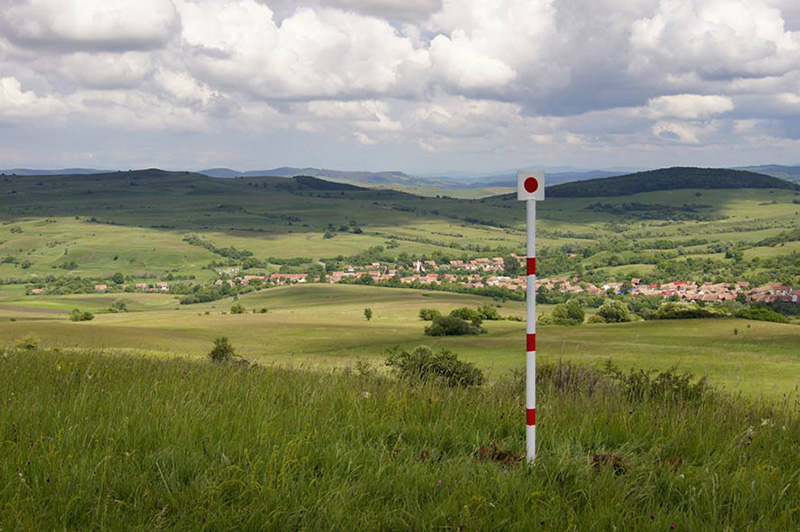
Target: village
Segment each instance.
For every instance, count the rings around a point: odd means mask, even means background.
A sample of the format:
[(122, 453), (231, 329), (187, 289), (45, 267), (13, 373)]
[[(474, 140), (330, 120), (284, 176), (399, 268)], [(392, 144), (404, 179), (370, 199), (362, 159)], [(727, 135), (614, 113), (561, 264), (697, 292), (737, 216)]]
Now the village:
[[(624, 293), (671, 298), (708, 303), (717, 303), (744, 298), (745, 301), (767, 303), (784, 302), (797, 304), (800, 299), (800, 291), (774, 281), (759, 287), (751, 287), (749, 282), (723, 283), (702, 283), (678, 280), (662, 284), (647, 284), (637, 277), (625, 282), (608, 282), (598, 286), (575, 277), (560, 276), (536, 279), (536, 288), (578, 295), (585, 294), (592, 296), (617, 295)], [(503, 257), (475, 258), (469, 261), (455, 260), (440, 264), (432, 260), (414, 262), (410, 270), (398, 270), (377, 262), (364, 266), (346, 266), (339, 270), (328, 273), (323, 280), (328, 283), (352, 282), (365, 276), (369, 277), (372, 283), (395, 282), (408, 286), (453, 284), (476, 289), (491, 287), (505, 288), (514, 292), (527, 290), (527, 279), (525, 275), (507, 276)], [(306, 273), (275, 273), (268, 275), (246, 275), (217, 280), (215, 284), (246, 285), (254, 283), (281, 285), (312, 282), (312, 278)], [(513, 258), (521, 262), (525, 258), (512, 253)]]

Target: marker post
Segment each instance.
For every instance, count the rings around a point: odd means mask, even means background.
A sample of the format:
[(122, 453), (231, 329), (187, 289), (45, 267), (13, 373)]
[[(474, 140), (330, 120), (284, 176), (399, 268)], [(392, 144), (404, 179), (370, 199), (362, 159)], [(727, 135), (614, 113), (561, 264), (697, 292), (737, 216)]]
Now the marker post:
[(527, 237), (526, 265), (527, 281), (527, 314), (526, 337), (526, 459), (528, 463), (533, 463), (536, 455), (536, 242), (535, 238), (536, 220), (536, 201), (544, 200), (545, 181), (543, 172), (522, 172), (518, 172), (518, 200), (526, 201)]

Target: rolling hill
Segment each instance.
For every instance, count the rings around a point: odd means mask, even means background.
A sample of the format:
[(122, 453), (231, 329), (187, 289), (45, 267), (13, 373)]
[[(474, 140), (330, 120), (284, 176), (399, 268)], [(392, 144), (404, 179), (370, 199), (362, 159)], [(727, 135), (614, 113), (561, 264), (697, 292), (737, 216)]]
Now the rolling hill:
[(646, 192), (686, 189), (736, 189), (743, 188), (800, 190), (798, 185), (772, 176), (739, 170), (710, 168), (674, 167), (619, 176), (566, 183), (547, 188), (547, 196), (553, 198), (565, 198), (622, 196)]
[(737, 169), (760, 173), (783, 179), (797, 183), (800, 183), (800, 165), (790, 166), (771, 164), (766, 165), (741, 167), (735, 169)]

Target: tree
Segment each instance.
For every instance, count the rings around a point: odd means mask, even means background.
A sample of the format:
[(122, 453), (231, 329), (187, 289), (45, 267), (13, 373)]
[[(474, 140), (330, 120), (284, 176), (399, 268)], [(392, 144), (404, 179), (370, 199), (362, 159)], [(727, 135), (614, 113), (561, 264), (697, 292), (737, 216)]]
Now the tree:
[(437, 318), (443, 316), (439, 310), (422, 308), (419, 312), (420, 319), (427, 321), (431, 321)]
[(503, 258), (504, 272), (507, 276), (514, 277), (519, 274), (520, 266), (518, 260), (511, 256), (507, 256)]
[(227, 337), (219, 337), (214, 340), (214, 346), (208, 355), (211, 360), (216, 363), (220, 363), (228, 361), (233, 358), (235, 354), (235, 350)]
[(240, 303), (234, 303), (231, 307), (230, 311), (232, 315), (233, 314), (244, 314), (246, 311), (245, 307)]
[(744, 304), (747, 302), (747, 296), (743, 291), (742, 293), (741, 291), (737, 293), (736, 300), (738, 302)]
[(565, 303), (557, 305), (553, 311), (552, 316), (552, 322), (557, 325), (579, 325), (583, 323), (585, 316), (584, 311), (580, 303), (577, 299), (571, 299)]
[(430, 336), (445, 336), (468, 335), (475, 335), (484, 333), (485, 331), (478, 323), (471, 323), (459, 317), (450, 315), (451, 316), (442, 316), (434, 319), (431, 325), (425, 328), (424, 333)]
[(76, 308), (71, 312), (70, 316), (70, 320), (75, 322), (86, 321), (90, 321), (94, 318), (94, 314), (89, 311), (82, 311)]
[(364, 315), (367, 321), (369, 321), (371, 320), (373, 316), (373, 312), (371, 308), (365, 308), (364, 311)]
[(620, 301), (608, 300), (598, 309), (597, 314), (602, 317), (605, 322), (610, 323), (618, 323), (631, 321), (630, 311), (626, 304)]
[(120, 272), (116, 272), (111, 278), (112, 282), (113, 282), (118, 285), (123, 284), (124, 282), (124, 277), (122, 273)]

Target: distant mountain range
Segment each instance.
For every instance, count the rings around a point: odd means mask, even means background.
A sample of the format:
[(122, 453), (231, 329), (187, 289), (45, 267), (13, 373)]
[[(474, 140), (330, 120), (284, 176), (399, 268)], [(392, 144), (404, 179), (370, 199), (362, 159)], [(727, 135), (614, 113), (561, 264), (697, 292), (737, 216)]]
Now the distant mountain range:
[(94, 174), (111, 173), (113, 170), (108, 170), (85, 168), (67, 168), (51, 170), (20, 168), (14, 168), (12, 169), (0, 170), (0, 174), (7, 175), (16, 175), (20, 176), (37, 175), (81, 175)]
[(428, 178), (411, 176), (401, 171), (382, 171), (378, 172), (360, 171), (346, 171), (329, 169), (288, 167), (281, 167), (265, 170), (241, 171), (228, 168), (215, 168), (202, 170), (197, 172), (211, 177), (228, 178), (266, 176), (283, 177), (308, 176), (328, 180), (368, 186), (404, 185), (411, 186), (445, 187), (452, 186), (454, 182), (444, 179)]
[[(265, 176), (284, 177), (307, 176), (337, 182), (370, 187), (382, 187), (389, 188), (393, 186), (447, 188), (516, 188), (516, 171), (509, 170), (504, 172), (485, 175), (478, 175), (465, 172), (445, 173), (439, 176), (434, 175), (416, 176), (400, 171), (349, 171), (308, 167), (279, 167), (270, 169), (243, 171), (227, 168), (213, 168), (202, 170), (197, 173), (216, 178), (231, 178)], [(628, 175), (638, 175), (640, 169), (628, 168), (616, 168), (597, 170), (566, 166), (558, 167), (534, 167), (546, 171), (548, 188), (565, 183), (600, 179)], [(6, 170), (0, 170), (1, 174), (22, 176), (37, 175), (84, 175), (114, 173), (117, 170), (110, 170), (87, 168), (69, 168), (49, 170), (25, 168), (15, 168)], [(800, 166), (768, 165), (740, 167), (732, 169), (758, 173), (794, 182), (800, 184)]]
[(800, 166), (768, 165), (763, 165), (759, 166), (753, 166), (739, 167), (736, 169), (749, 171), (768, 175), (797, 183), (800, 183)]

